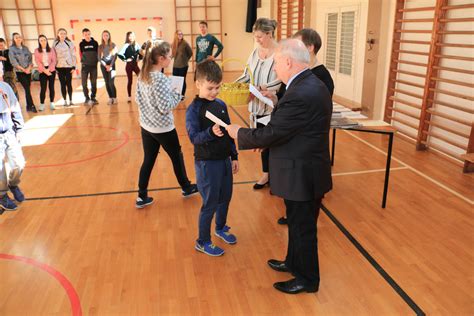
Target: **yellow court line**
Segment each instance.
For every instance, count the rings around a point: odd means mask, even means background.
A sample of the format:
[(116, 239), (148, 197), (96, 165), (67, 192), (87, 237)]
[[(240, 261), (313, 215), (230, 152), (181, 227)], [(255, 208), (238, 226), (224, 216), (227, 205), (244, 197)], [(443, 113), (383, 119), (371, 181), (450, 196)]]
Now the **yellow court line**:
[[(472, 205), (474, 205), (474, 201), (470, 199), (462, 194), (450, 188), (429, 176), (409, 165), (397, 158), (392, 155), (392, 160), (393, 160), (401, 164), (417, 174), (430, 181), (447, 191), (461, 199)], [(357, 136), (350, 132), (351, 131), (344, 130), (347, 134), (358, 140), (386, 156), (387, 154), (386, 152)]]
[[(348, 172), (332, 173), (332, 176), (341, 176), (350, 175), (363, 174), (380, 172), (384, 172), (386, 171), (385, 167), (384, 169), (373, 169), (358, 171)], [(390, 168), (390, 171), (399, 170), (410, 169), (407, 167), (397, 167), (393, 168)]]

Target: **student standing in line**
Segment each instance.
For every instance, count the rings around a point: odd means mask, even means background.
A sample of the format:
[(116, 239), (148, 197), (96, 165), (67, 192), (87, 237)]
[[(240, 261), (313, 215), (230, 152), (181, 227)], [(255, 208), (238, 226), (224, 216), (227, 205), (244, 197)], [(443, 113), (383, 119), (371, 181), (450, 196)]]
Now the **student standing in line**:
[(117, 51), (115, 43), (112, 42), (110, 33), (107, 29), (102, 32), (102, 42), (99, 47), (98, 54), (101, 65), (101, 69), (105, 83), (107, 92), (109, 97), (108, 105), (117, 104), (117, 96), (115, 84), (116, 71), (115, 67), (115, 63)]
[(186, 113), (186, 126), (189, 137), (194, 147), (196, 177), (198, 188), (203, 200), (199, 216), (199, 236), (195, 245), (195, 249), (211, 256), (219, 256), (224, 254), (224, 250), (216, 246), (212, 242), (210, 233), (212, 220), (215, 213), (215, 235), (229, 244), (235, 244), (237, 240), (236, 236), (229, 233), (230, 227), (226, 225), (229, 205), (232, 196), (233, 174), (239, 172), (238, 155), (234, 140), (229, 137), (228, 133), (219, 126), (208, 119), (205, 114), (208, 111), (229, 125), (230, 121), (227, 107), (222, 100), (217, 99), (222, 79), (222, 72), (219, 66), (213, 61), (202, 61), (196, 68), (196, 83), (199, 93), (190, 105)]
[[(208, 33), (208, 25), (206, 21), (200, 21), (199, 23), (200, 35), (197, 36), (196, 41), (196, 63), (200, 62), (207, 59), (214, 60), (217, 58), (224, 48), (221, 42), (214, 36)], [(216, 46), (218, 51), (213, 55), (214, 46)]]
[[(72, 97), (73, 93), (72, 84), (72, 76), (76, 68), (76, 57), (74, 44), (67, 36), (67, 32), (64, 28), (60, 28), (57, 33), (57, 37), (53, 44), (54, 49), (56, 54), (57, 60), (56, 68), (61, 87), (61, 91), (64, 102), (65, 107), (73, 105)], [(67, 100), (67, 94), (69, 94), (69, 103)]]
[[(91, 31), (87, 28), (82, 29), (83, 39), (80, 44), (81, 68), (81, 73), (82, 85), (85, 98), (84, 104), (92, 105), (96, 105), (99, 103), (96, 98), (97, 88), (97, 74), (98, 52), (99, 43), (91, 36)], [(87, 82), (88, 77), (90, 77), (91, 87), (91, 93), (89, 96), (89, 92)]]
[(189, 65), (189, 61), (193, 54), (192, 49), (185, 39), (183, 37), (183, 33), (180, 29), (175, 32), (174, 40), (172, 46), (172, 50), (174, 59), (173, 70), (173, 76), (179, 76), (184, 77), (183, 88), (181, 93), (184, 99), (185, 94), (186, 90), (186, 76), (188, 71)]
[(31, 73), (33, 66), (32, 55), (28, 48), (23, 44), (23, 37), (18, 33), (13, 33), (13, 44), (9, 50), (9, 57), (10, 61), (14, 68), (18, 79), (24, 89), (25, 93), (26, 105), (27, 103), (26, 110), (31, 112), (36, 113), (37, 111), (32, 98), (31, 93)]
[(144, 159), (139, 174), (139, 193), (136, 202), (136, 208), (142, 208), (153, 203), (153, 198), (148, 196), (148, 187), (150, 176), (161, 146), (171, 158), (175, 175), (182, 189), (182, 196), (188, 196), (198, 192), (197, 186), (191, 183), (187, 176), (182, 152), (174, 122), (173, 111), (180, 102), (181, 96), (179, 92), (171, 90), (171, 80), (160, 71), (169, 65), (172, 57), (170, 44), (163, 41), (155, 41), (147, 49), (137, 84), (136, 101), (139, 107), (139, 116), (144, 155)]
[[(24, 126), (24, 122), (21, 111), (20, 105), (12, 89), (6, 82), (2, 82), (2, 77), (3, 73), (0, 72), (0, 165), (0, 215), (4, 210), (13, 211), (17, 209), (16, 203), (9, 197), (7, 192), (10, 190), (13, 194), (15, 200), (20, 203), (24, 201), (25, 197), (19, 186), (20, 180), (25, 164), (25, 160), (20, 143), (18, 139), (18, 135)], [(8, 177), (6, 165), (8, 163), (10, 167)]]
[(41, 90), (40, 91), (40, 103), (39, 110), (42, 111), (44, 110), (44, 106), (46, 94), (46, 90), (49, 84), (50, 107), (51, 111), (55, 109), (54, 104), (55, 93), (54, 86), (56, 71), (55, 72), (56, 58), (55, 51), (50, 48), (47, 37), (44, 35), (40, 35), (38, 39), (38, 47), (34, 53), (36, 63), (38, 67)]
[(19, 97), (16, 85), (17, 80), (16, 77), (14, 69), (10, 61), (9, 56), (9, 49), (7, 48), (7, 44), (5, 40), (6, 39), (0, 38), (0, 62), (2, 63), (3, 67), (3, 80), (10, 85), (16, 96), (18, 100), (20, 98)]
[(140, 68), (138, 66), (138, 60), (140, 56), (139, 52), (141, 47), (136, 42), (136, 37), (134, 32), (128, 31), (126, 37), (125, 44), (117, 55), (120, 59), (126, 62), (126, 66), (125, 68), (127, 76), (128, 81), (127, 83), (128, 103), (131, 103), (131, 92), (133, 80), (133, 71), (138, 76), (140, 72)]

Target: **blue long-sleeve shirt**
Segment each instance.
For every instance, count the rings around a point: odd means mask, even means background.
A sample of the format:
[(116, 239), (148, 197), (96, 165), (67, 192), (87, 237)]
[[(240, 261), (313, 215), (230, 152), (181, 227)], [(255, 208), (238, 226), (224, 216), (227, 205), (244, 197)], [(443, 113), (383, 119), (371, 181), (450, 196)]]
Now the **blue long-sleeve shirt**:
[(195, 160), (221, 160), (230, 158), (237, 161), (238, 155), (234, 140), (224, 130), (224, 136), (220, 137), (216, 136), (211, 129), (214, 123), (204, 116), (207, 110), (229, 125), (230, 120), (225, 103), (217, 99), (212, 101), (196, 97), (186, 111), (186, 128), (191, 142), (194, 146), (194, 151)]
[[(10, 86), (6, 83), (0, 81), (0, 133), (4, 133), (10, 130), (17, 132), (24, 128), (24, 120), (22, 116), (21, 109), (20, 105), (13, 91)], [(4, 94), (8, 100), (9, 106), (4, 98)]]

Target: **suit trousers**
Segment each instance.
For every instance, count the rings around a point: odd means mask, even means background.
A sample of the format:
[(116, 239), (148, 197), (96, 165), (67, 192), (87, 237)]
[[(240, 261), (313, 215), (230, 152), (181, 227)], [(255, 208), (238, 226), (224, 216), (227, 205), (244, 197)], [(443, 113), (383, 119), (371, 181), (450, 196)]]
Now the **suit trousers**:
[(286, 264), (298, 281), (301, 281), (308, 285), (314, 285), (319, 286), (320, 279), (319, 270), (317, 235), (317, 220), (319, 215), (322, 197), (308, 201), (296, 201), (284, 200), (286, 207), (286, 213), (288, 220), (289, 238), (287, 255), (285, 261)]

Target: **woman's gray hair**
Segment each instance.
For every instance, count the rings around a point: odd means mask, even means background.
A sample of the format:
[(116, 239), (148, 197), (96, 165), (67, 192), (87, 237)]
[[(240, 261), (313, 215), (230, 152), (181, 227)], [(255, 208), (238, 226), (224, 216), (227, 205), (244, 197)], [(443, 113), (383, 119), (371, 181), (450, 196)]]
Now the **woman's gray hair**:
[(277, 21), (271, 19), (265, 18), (260, 18), (255, 21), (253, 28), (253, 31), (260, 31), (264, 33), (271, 33), (274, 38), (274, 33), (276, 29), (278, 24)]
[(310, 55), (305, 45), (301, 40), (297, 39), (282, 39), (279, 43), (277, 50), (279, 54), (286, 56), (295, 61), (302, 63), (309, 64), (310, 60)]

